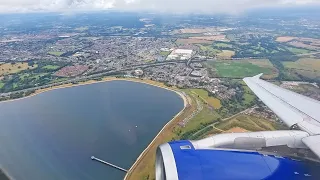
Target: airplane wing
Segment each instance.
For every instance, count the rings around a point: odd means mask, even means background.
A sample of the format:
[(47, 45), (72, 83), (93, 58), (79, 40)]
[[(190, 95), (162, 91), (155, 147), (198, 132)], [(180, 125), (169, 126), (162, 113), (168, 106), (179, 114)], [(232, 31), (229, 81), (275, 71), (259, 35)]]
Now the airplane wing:
[(174, 141), (163, 144), (158, 147), (156, 154), (156, 179), (160, 180), (171, 179), (169, 180), (210, 179), (311, 179), (319, 179), (320, 175), (320, 163), (315, 164), (311, 161), (304, 159), (298, 161), (289, 157), (284, 157), (256, 151), (263, 148), (286, 146), (293, 149), (311, 149), (320, 159), (320, 112), (320, 102), (282, 88), (260, 79), (259, 79), (262, 74), (257, 76), (244, 78), (246, 83), (260, 99), (286, 123), (290, 127), (298, 127), (302, 130), (263, 131), (259, 132), (231, 133), (216, 134), (203, 139), (190, 141), (186, 140)]
[(291, 91), (285, 89), (260, 79), (262, 74), (252, 77), (248, 77), (244, 78), (245, 82), (254, 93), (279, 117), (282, 121), (290, 127), (298, 126), (302, 130), (312, 135), (301, 140), (309, 147), (312, 151), (320, 157), (320, 136), (318, 136), (320, 133), (320, 102), (310, 98)]
[(311, 149), (320, 159), (320, 112), (320, 102), (282, 88), (260, 79), (261, 74), (257, 76), (244, 78), (244, 80), (256, 95), (290, 127), (298, 127), (302, 130), (263, 131), (259, 132), (231, 133), (216, 134), (203, 139), (190, 141), (186, 140), (174, 141), (163, 144), (158, 147), (156, 154), (156, 179), (160, 180), (171, 179), (169, 180), (210, 179), (309, 179), (319, 179), (320, 175), (320, 164), (306, 159), (302, 159), (298, 161), (289, 157), (284, 157), (256, 151), (263, 148), (286, 146), (293, 149)]

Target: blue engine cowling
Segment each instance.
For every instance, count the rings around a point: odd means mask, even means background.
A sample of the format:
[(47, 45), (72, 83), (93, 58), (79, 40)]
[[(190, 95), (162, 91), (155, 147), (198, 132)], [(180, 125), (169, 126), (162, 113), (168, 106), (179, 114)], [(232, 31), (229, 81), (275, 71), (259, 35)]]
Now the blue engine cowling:
[(263, 179), (320, 179), (320, 166), (318, 162), (295, 160), (290, 158), (264, 154), (254, 151), (233, 150), (227, 149), (195, 149), (193, 145), (190, 141), (176, 141), (160, 145), (156, 153), (156, 180), (199, 180), (222, 179), (252, 180)]

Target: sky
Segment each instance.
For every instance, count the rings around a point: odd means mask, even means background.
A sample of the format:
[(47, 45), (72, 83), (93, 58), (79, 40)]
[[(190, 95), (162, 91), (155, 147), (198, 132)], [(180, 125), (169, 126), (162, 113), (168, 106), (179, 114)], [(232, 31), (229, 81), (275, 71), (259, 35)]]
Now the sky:
[(250, 9), (269, 7), (289, 7), (293, 6), (296, 7), (315, 4), (320, 5), (320, 0), (0, 0), (0, 13), (5, 13), (37, 12), (41, 11), (48, 12), (67, 12), (84, 11), (107, 10), (136, 11), (162, 12), (179, 13), (212, 13), (210, 14), (219, 13), (240, 13)]

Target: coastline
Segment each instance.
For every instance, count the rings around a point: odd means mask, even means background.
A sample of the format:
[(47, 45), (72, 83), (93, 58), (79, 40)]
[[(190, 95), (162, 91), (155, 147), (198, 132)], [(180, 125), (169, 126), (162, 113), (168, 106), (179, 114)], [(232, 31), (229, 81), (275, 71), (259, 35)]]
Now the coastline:
[(166, 123), (153, 139), (149, 144), (142, 152), (136, 160), (131, 166), (124, 178), (126, 180), (135, 169), (143, 158), (148, 152), (150, 150), (154, 143), (168, 126), (170, 126), (172, 122), (176, 120), (185, 110), (188, 104), (189, 104), (188, 99), (185, 94), (179, 91), (174, 88), (169, 87), (160, 82), (149, 80), (144, 80), (132, 78), (124, 78), (106, 77), (108, 78), (104, 78), (100, 81), (91, 80), (83, 82), (81, 82), (78, 84), (72, 84), (72, 83), (55, 86), (48, 88), (41, 89), (37, 90), (32, 94), (28, 96), (16, 99), (13, 99), (0, 102), (0, 104), (2, 103), (6, 103), (21, 100), (27, 98), (28, 98), (50, 91), (66, 88), (68, 88), (80, 86), (93, 84), (106, 82), (119, 80), (120, 81), (126, 81), (140, 83), (146, 84), (157, 87), (165, 89), (176, 93), (183, 101), (183, 109), (176, 114), (171, 120)]
[(117, 78), (114, 78), (114, 80), (112, 76), (112, 78), (106, 78), (105, 80), (99, 81), (91, 80), (79, 83), (80, 84), (74, 84), (70, 83), (56, 86), (53, 86), (49, 88), (39, 89), (34, 92), (36, 93), (33, 93), (27, 96), (21, 98), (5, 100), (6, 101), (0, 101), (0, 104), (3, 103), (11, 102), (20, 100), (32, 97), (46, 92), (55, 90), (59, 89), (75, 87), (84, 85), (88, 85), (98, 83), (106, 82), (110, 81), (117, 80)]
[[(184, 108), (180, 111), (169, 121), (168, 121), (158, 133), (149, 144), (142, 152), (136, 160), (135, 162), (130, 168), (127, 172), (124, 178), (124, 180), (127, 180), (130, 174), (137, 166), (153, 144), (163, 131), (179, 116), (184, 112), (187, 106), (188, 102), (187, 98), (182, 94), (179, 92), (172, 90), (170, 90), (176, 92), (183, 100), (184, 102)], [(167, 89), (169, 90), (171, 89)]]
[(144, 80), (132, 78), (122, 78), (110, 77), (106, 77), (108, 78), (104, 78), (100, 81), (93, 80), (89, 80), (84, 82), (80, 82), (79, 84), (74, 84), (70, 83), (61, 85), (55, 86), (49, 88), (39, 89), (34, 92), (36, 93), (33, 93), (27, 96), (21, 98), (5, 100), (6, 101), (0, 101), (0, 105), (2, 103), (6, 103), (20, 100), (28, 98), (50, 91), (66, 88), (68, 88), (80, 86), (93, 84), (106, 82), (119, 80), (120, 81), (125, 81), (141, 83), (150, 85), (172, 91), (176, 93), (183, 99), (184, 103), (185, 103), (186, 100), (184, 96), (175, 90), (164, 85), (159, 82), (150, 80)]

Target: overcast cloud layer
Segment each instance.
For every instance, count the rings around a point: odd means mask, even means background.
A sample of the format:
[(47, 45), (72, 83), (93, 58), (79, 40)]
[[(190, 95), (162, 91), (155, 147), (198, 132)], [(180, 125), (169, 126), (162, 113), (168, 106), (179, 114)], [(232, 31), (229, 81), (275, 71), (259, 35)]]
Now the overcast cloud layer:
[(158, 12), (185, 13), (237, 13), (248, 9), (260, 7), (268, 7), (291, 6), (298, 6), (305, 5), (320, 4), (320, 0), (0, 0), (0, 13), (9, 12), (19, 12), (42, 11), (50, 11), (65, 12), (80, 11), (103, 10), (111, 9), (137, 11), (141, 10)]

